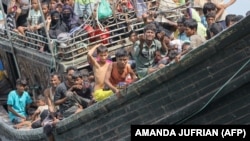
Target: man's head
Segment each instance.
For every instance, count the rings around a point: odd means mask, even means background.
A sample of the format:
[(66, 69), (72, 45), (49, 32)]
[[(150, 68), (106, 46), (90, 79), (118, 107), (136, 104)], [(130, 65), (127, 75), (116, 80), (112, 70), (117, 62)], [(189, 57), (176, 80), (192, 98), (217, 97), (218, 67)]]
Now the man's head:
[(81, 72), (79, 71), (75, 71), (72, 76), (73, 81), (74, 79), (74, 84), (77, 85), (82, 85), (83, 81), (83, 76)]
[(179, 33), (183, 33), (185, 30), (184, 26), (185, 18), (183, 17), (179, 18), (177, 21), (178, 29)]
[(128, 53), (124, 48), (120, 48), (122, 49), (117, 50), (115, 55), (116, 59), (116, 60), (118, 67), (123, 68), (125, 68), (126, 64), (127, 65), (129, 57)]
[(217, 8), (215, 4), (211, 2), (208, 2), (204, 4), (203, 9), (203, 14), (206, 15), (207, 15), (207, 13), (211, 12), (215, 12), (216, 14)]
[(27, 86), (27, 84), (28, 84), (26, 79), (22, 78), (20, 78), (16, 80), (16, 84), (17, 92), (20, 94), (22, 94), (25, 90)]
[(196, 21), (197, 20), (191, 19), (187, 19), (184, 23), (185, 28), (185, 32), (188, 37), (192, 36), (192, 35), (196, 34), (198, 25)]
[(66, 78), (69, 84), (72, 85), (74, 84), (74, 80), (72, 78), (73, 73), (78, 70), (77, 69), (77, 68), (73, 66), (69, 66), (66, 70)]
[(108, 56), (108, 48), (106, 46), (100, 45), (97, 49), (97, 54), (98, 60), (99, 62), (104, 64), (105, 63), (106, 63)]
[(153, 41), (155, 39), (156, 27), (154, 24), (149, 24), (144, 27), (144, 32), (145, 40), (148, 41)]
[(56, 87), (61, 83), (61, 75), (58, 73), (55, 72), (51, 74), (50, 77), (50, 85), (55, 88)]
[(216, 13), (214, 12), (210, 12), (205, 15), (208, 26), (211, 26), (214, 22), (215, 24), (215, 21)]

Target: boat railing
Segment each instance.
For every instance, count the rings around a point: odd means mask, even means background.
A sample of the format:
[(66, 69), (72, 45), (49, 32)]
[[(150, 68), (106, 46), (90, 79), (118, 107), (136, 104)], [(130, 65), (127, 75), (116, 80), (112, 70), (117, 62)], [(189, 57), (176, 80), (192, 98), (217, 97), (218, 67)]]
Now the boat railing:
[[(84, 25), (78, 30), (71, 34), (71, 38), (68, 39), (67, 42), (62, 43), (56, 39), (51, 39), (44, 36), (40, 35), (36, 32), (26, 31), (25, 36), (19, 34), (11, 30), (6, 30), (5, 28), (4, 34), (0, 34), (0, 38), (5, 41), (10, 41), (15, 47), (20, 48), (30, 49), (36, 53), (41, 53), (41, 48), (48, 48), (48, 52), (43, 52), (59, 58), (63, 61), (69, 61), (80, 58), (82, 56), (86, 55), (88, 51), (92, 46), (96, 44), (101, 43), (108, 47), (110, 52), (114, 51), (119, 48), (131, 45), (128, 41), (128, 32), (132, 29), (138, 32), (139, 34), (143, 32), (143, 21), (138, 21), (137, 16), (137, 12), (136, 6), (133, 7), (135, 8), (125, 12), (119, 12), (113, 8), (113, 16), (108, 18), (97, 21), (93, 17), (85, 21), (85, 25), (90, 25), (93, 29), (90, 31), (86, 30)], [(173, 9), (169, 9), (165, 11), (159, 11), (165, 14), (167, 17), (176, 19), (180, 17), (180, 8)], [(150, 2), (154, 4), (149, 10), (157, 12), (157, 7), (156, 0), (146, 1), (144, 2), (148, 3)], [(117, 1), (110, 5), (114, 8), (116, 8)], [(6, 33), (6, 32), (9, 32), (9, 38)]]

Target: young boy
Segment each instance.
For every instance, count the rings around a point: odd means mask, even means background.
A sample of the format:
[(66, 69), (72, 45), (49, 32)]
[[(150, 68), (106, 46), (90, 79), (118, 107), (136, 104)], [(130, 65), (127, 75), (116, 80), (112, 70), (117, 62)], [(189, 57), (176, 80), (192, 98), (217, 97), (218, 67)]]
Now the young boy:
[[(93, 67), (93, 70), (95, 78), (95, 82), (93, 98), (96, 101), (100, 101), (111, 95), (112, 95), (112, 91), (108, 90), (107, 91), (102, 89), (104, 89), (104, 83), (105, 75), (107, 71), (108, 67), (110, 63), (107, 58), (108, 58), (108, 48), (105, 46), (101, 44), (98, 44), (89, 50), (88, 55), (87, 54), (89, 64)], [(95, 50), (97, 51), (97, 59), (93, 57)]]
[[(111, 64), (109, 64), (109, 66), (105, 76), (105, 84), (119, 97), (117, 98), (121, 97), (120, 93), (120, 89), (126, 87), (125, 81), (127, 76), (130, 75), (132, 79), (132, 82), (129, 83), (132, 83), (137, 80), (137, 77), (134, 72), (131, 68), (129, 64), (128, 65), (128, 60), (129, 56), (126, 50), (124, 49), (120, 49), (116, 52), (115, 56), (116, 58), (116, 62), (114, 62)], [(124, 84), (125, 84), (125, 86), (121, 86)]]
[(206, 41), (206, 39), (202, 36), (197, 34), (197, 28), (198, 24), (197, 24), (196, 20), (192, 19), (187, 19), (189, 20), (186, 20), (184, 24), (185, 28), (186, 35), (190, 38), (190, 46), (189, 50), (187, 50), (183, 52), (182, 52), (176, 56), (175, 60), (178, 62), (180, 60), (181, 56), (182, 56), (187, 53), (193, 49), (197, 48), (198, 47)]
[(46, 104), (46, 100), (44, 96), (43, 95), (39, 95), (38, 97), (38, 101), (37, 99), (36, 103), (38, 107), (31, 117), (31, 122), (32, 120), (31, 127), (34, 128), (38, 128), (42, 126), (41, 124), (44, 119), (48, 114), (48, 105)]

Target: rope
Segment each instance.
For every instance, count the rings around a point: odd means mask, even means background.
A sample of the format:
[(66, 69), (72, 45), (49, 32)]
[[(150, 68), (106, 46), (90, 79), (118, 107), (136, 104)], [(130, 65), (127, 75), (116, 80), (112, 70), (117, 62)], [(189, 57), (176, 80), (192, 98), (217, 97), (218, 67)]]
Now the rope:
[(175, 124), (180, 124), (186, 121), (200, 112), (205, 109), (208, 105), (209, 104), (210, 104), (213, 99), (221, 92), (224, 87), (225, 89), (225, 85), (226, 87), (230, 82), (230, 80), (231, 82), (233, 78), (234, 79), (236, 75), (238, 75), (241, 70), (246, 67), (246, 66), (250, 61), (250, 59), (244, 64), (243, 65), (233, 76), (222, 85), (219, 89), (208, 101), (202, 108), (199, 108), (201, 109), (197, 111), (188, 116), (182, 120), (179, 121)]

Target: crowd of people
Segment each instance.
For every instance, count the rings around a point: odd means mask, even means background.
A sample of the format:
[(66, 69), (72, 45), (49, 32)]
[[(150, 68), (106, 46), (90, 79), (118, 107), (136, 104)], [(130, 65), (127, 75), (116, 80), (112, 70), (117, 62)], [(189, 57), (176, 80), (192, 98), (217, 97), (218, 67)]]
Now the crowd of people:
[[(27, 81), (21, 78), (16, 81), (16, 89), (9, 93), (7, 104), (11, 122), (15, 123), (15, 128), (20, 128), (27, 125), (31, 128), (43, 127), (45, 132), (51, 141), (53, 140), (52, 129), (60, 121), (82, 111), (92, 105), (108, 98), (113, 95), (116, 95), (118, 99), (123, 97), (120, 91), (129, 85), (162, 68), (172, 62), (179, 62), (183, 56), (212, 38), (216, 35), (234, 24), (245, 17), (241, 15), (229, 14), (225, 14), (226, 8), (233, 4), (237, 0), (231, 0), (227, 3), (219, 2), (216, 0), (209, 1), (205, 0), (194, 0), (194, 5), (186, 8), (182, 11), (183, 15), (176, 21), (172, 21), (166, 18), (162, 18), (163, 15), (153, 11), (147, 10), (150, 4), (142, 6), (146, 8), (145, 12), (138, 12), (138, 19), (144, 21), (144, 29), (141, 35), (134, 30), (130, 30), (128, 35), (132, 45), (128, 48), (121, 48), (116, 51), (114, 60), (110, 60), (108, 48), (103, 43), (97, 44), (88, 51), (87, 58), (92, 71), (84, 70), (79, 70), (74, 66), (70, 66), (66, 68), (66, 74), (64, 77), (60, 74), (55, 72), (50, 76), (50, 87), (43, 91), (35, 102), (26, 91)], [(95, 0), (90, 0), (88, 4), (78, 0), (69, 0), (61, 1), (53, 0), (41, 1), (42, 13), (39, 11), (38, 4), (39, 0), (31, 0), (32, 9), (27, 16), (30, 21), (30, 26), (20, 24), (18, 20), (22, 15), (18, 10), (29, 3), (19, 3), (26, 0), (11, 0), (7, 9), (7, 13), (12, 12), (16, 10), (15, 16), (18, 24), (14, 30), (20, 34), (24, 34), (25, 30), (38, 30), (45, 25), (51, 36), (57, 36), (59, 32), (68, 32), (81, 24), (84, 19), (92, 14), (92, 8), (95, 8)], [(134, 4), (128, 3), (133, 1), (121, 0), (122, 5), (117, 6), (117, 11), (124, 11), (123, 8), (128, 9), (135, 8)], [(27, 109), (32, 103), (36, 105), (37, 109), (32, 113), (28, 113)], [(46, 22), (40, 22), (41, 14), (45, 14)], [(171, 0), (172, 4), (182, 2)], [(161, 6), (163, 1), (157, 1)], [(137, 0), (138, 3), (144, 1)], [(17, 9), (12, 7), (17, 5)]]

